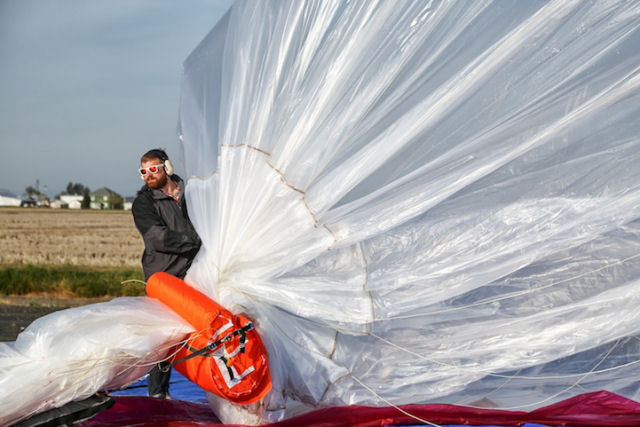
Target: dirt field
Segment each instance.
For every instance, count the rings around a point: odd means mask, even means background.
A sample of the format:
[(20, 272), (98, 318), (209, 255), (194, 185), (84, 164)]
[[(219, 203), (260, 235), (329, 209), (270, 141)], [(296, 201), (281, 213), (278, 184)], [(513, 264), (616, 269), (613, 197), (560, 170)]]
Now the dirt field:
[(134, 225), (131, 211), (109, 211), (32, 208), (0, 208), (0, 260), (0, 264), (66, 264), (92, 266), (139, 266), (143, 247), (142, 240)]
[[(144, 247), (140, 236), (135, 228), (130, 211), (109, 211), (20, 208), (0, 208), (0, 264), (71, 265), (105, 267), (140, 267), (140, 257)], [(29, 296), (0, 296), (0, 341), (13, 341), (19, 333), (35, 319), (53, 311), (69, 307), (102, 301), (109, 299), (65, 298), (54, 296), (33, 295)]]

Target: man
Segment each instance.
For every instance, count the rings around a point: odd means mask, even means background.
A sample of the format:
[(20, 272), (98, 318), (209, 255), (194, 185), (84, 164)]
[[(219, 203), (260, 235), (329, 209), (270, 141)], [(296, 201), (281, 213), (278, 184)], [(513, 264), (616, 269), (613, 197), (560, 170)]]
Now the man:
[[(145, 183), (136, 196), (132, 208), (135, 225), (142, 236), (145, 248), (142, 258), (142, 264), (146, 282), (153, 273), (161, 271), (169, 273), (182, 279), (185, 275), (200, 247), (201, 241), (189, 219), (184, 196), (184, 183), (181, 178), (173, 174), (173, 167), (165, 151), (160, 149), (153, 149), (144, 154), (141, 159), (140, 175)], [(168, 398), (170, 371), (166, 362), (161, 362), (150, 371), (148, 382), (148, 393), (150, 397)]]

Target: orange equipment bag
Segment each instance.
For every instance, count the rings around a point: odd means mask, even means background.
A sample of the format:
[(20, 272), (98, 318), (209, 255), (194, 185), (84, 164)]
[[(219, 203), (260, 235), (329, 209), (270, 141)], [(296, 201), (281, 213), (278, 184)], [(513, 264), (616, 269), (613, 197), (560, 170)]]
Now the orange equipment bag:
[(189, 336), (173, 358), (174, 367), (187, 378), (210, 392), (235, 403), (246, 404), (258, 401), (268, 393), (272, 386), (266, 350), (262, 341), (251, 321), (242, 315), (234, 315), (202, 293), (193, 288), (180, 279), (167, 273), (159, 272), (152, 275), (147, 282), (146, 289), (148, 296), (157, 298), (192, 325), (196, 331)]

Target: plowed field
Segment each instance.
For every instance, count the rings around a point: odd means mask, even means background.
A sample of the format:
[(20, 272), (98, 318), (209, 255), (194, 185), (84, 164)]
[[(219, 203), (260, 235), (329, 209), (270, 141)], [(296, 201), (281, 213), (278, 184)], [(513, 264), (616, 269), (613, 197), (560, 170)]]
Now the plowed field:
[(30, 208), (0, 208), (0, 264), (63, 264), (112, 267), (123, 266), (139, 266), (143, 247), (141, 238), (134, 225), (131, 211), (109, 211)]

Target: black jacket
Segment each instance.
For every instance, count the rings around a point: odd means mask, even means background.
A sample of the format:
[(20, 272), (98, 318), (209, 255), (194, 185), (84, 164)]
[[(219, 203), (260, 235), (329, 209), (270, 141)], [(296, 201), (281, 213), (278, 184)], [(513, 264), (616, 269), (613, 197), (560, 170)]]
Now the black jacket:
[(154, 273), (160, 271), (167, 272), (180, 278), (184, 277), (200, 247), (201, 241), (189, 219), (184, 196), (184, 185), (180, 177), (174, 175), (170, 177), (180, 188), (180, 197), (178, 202), (158, 189), (151, 189), (145, 185), (138, 193), (133, 203), (132, 210), (135, 224), (144, 241), (145, 247), (142, 257), (142, 264), (146, 281)]

